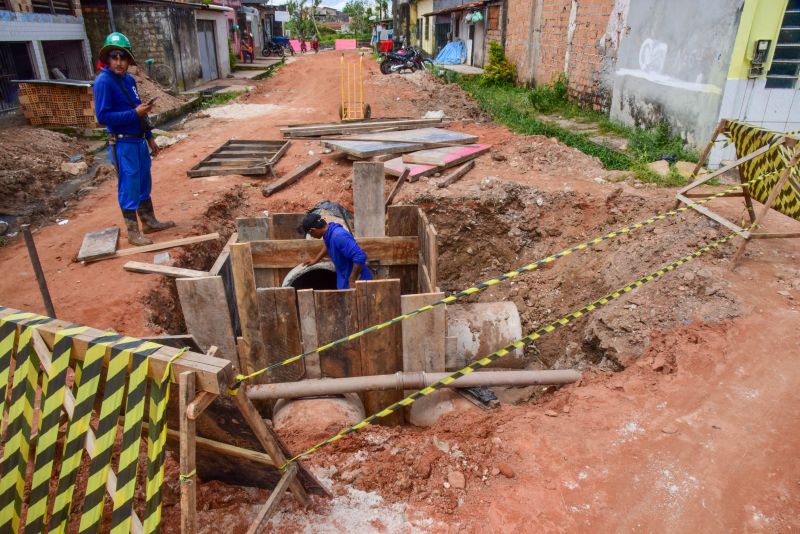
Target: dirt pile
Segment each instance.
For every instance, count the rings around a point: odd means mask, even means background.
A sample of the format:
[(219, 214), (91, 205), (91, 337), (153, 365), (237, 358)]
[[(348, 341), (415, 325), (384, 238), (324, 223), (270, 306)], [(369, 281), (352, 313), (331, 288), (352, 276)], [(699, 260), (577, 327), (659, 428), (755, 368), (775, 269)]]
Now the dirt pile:
[(418, 71), (408, 74), (398, 74), (386, 75), (373, 79), (374, 85), (396, 94), (399, 99), (410, 102), (422, 117), (427, 112), (444, 111), (445, 117), (456, 120), (468, 120), (483, 123), (491, 122), (491, 117), (481, 111), (476, 102), (465, 91), (455, 84), (447, 84), (435, 77), (429, 71)]
[(153, 107), (152, 114), (157, 114), (180, 106), (187, 102), (187, 97), (173, 95), (167, 92), (157, 83), (146, 75), (145, 71), (136, 67), (131, 67), (128, 72), (135, 78), (141, 101), (146, 102), (154, 97), (158, 97)]
[(95, 158), (87, 152), (90, 146), (85, 142), (70, 136), (45, 129), (26, 126), (16, 126), (11, 128), (0, 129), (0, 144), (3, 148), (0, 152), (0, 184), (3, 194), (0, 200), (0, 213), (33, 217), (58, 210), (64, 207), (64, 200), (53, 194), (58, 186), (73, 177), (60, 169), (62, 164), (80, 155), (80, 160), (90, 166)]

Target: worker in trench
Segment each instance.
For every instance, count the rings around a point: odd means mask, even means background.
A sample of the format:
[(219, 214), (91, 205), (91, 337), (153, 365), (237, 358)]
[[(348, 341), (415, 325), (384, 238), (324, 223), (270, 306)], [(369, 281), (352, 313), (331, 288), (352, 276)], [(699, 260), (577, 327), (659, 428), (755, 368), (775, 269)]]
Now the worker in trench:
[(347, 289), (354, 285), (356, 280), (372, 280), (373, 276), (369, 268), (366, 264), (367, 257), (352, 235), (337, 222), (326, 222), (318, 213), (310, 213), (305, 216), (302, 225), (304, 232), (316, 239), (323, 239), (325, 245), (312, 260), (303, 264), (309, 266), (319, 262), (327, 253), (336, 268), (337, 289)]
[[(130, 42), (125, 35), (116, 32), (109, 35), (100, 51), (99, 58), (105, 66), (96, 78), (93, 87), (95, 111), (98, 122), (108, 129), (108, 153), (118, 175), (118, 200), (126, 226), (129, 243), (136, 246), (148, 245), (153, 242), (142, 235), (174, 227), (175, 223), (171, 221), (159, 222), (155, 216), (151, 196), (151, 151), (154, 158), (159, 152), (151, 131), (153, 127), (147, 114), (152, 110), (155, 98), (146, 103), (142, 103), (134, 78), (127, 72), (130, 65), (136, 65)], [(143, 226), (140, 234), (137, 213)]]

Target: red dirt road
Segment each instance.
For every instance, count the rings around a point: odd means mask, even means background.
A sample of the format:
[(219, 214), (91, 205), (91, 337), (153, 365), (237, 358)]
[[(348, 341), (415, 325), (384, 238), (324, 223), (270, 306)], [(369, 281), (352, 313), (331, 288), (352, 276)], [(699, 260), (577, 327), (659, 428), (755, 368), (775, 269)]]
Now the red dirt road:
[[(800, 530), (800, 398), (800, 311), (800, 243), (786, 240), (753, 241), (740, 268), (730, 272), (730, 244), (722, 257), (696, 260), (739, 299), (739, 317), (721, 322), (691, 322), (663, 331), (651, 331), (649, 347), (621, 373), (587, 372), (583, 381), (532, 402), (447, 418), (431, 429), (370, 427), (312, 456), (307, 464), (332, 480), (337, 498), (332, 504), (318, 503), (312, 511), (299, 511), (291, 499), (285, 499), (271, 527), (279, 532), (394, 532), (398, 531), (465, 532), (675, 532), (784, 532)], [(184, 172), (228, 138), (279, 138), (278, 126), (293, 123), (337, 120), (339, 54), (323, 53), (298, 58), (258, 85), (256, 91), (225, 110), (242, 118), (207, 118), (189, 121), (182, 130), (191, 136), (160, 154), (154, 165), (154, 202), (159, 216), (177, 220), (177, 228), (155, 236), (160, 241), (207, 231), (204, 213), (228, 191), (243, 184), (247, 203), (234, 209), (237, 215), (302, 210), (325, 198), (351, 206), (350, 162), (327, 154), (319, 170), (267, 200), (261, 197), (259, 179), (229, 176), (189, 180)], [(152, 254), (82, 265), (73, 262), (84, 233), (122, 222), (115, 200), (115, 184), (107, 181), (68, 214), (69, 225), (43, 227), (35, 237), (59, 317), (101, 328), (112, 328), (130, 335), (146, 335), (159, 330), (147, 322), (150, 312), (141, 301), (161, 282), (157, 277), (123, 272), (126, 260), (152, 261)], [(438, 193), (449, 197), (475, 187), (487, 174), (557, 192), (567, 186), (579, 192), (607, 195), (616, 185), (594, 181), (608, 175), (594, 162), (561, 146), (543, 144), (536, 149), (544, 159), (524, 168), (513, 159), (531, 142), (497, 126), (463, 123), (454, 127), (478, 133), (509, 159), (504, 162), (481, 156), (474, 171), (456, 185)], [(256, 513), (266, 493), (230, 488), (214, 482), (201, 484), (200, 524), (205, 532), (239, 532)], [(44, 312), (23, 244), (16, 242), (0, 250), (0, 305)], [(369, 82), (368, 93), (374, 116), (417, 116), (404, 97), (416, 90), (411, 82), (397, 78), (396, 90), (378, 75)], [(295, 141), (276, 171), (282, 175), (321, 150), (317, 142)], [(673, 191), (623, 186), (626, 192), (670, 203)], [(400, 200), (430, 193), (432, 182), (422, 180), (402, 190)], [(793, 223), (776, 215), (769, 218), (766, 231), (790, 231)], [(444, 486), (449, 471), (465, 472), (465, 489)], [(730, 198), (718, 209), (734, 219), (741, 213), (741, 202)], [(173, 531), (179, 507), (165, 509), (166, 531)], [(365, 506), (349, 510), (340, 497), (356, 496)], [(502, 463), (513, 469), (513, 479), (491, 471)], [(564, 154), (558, 161), (545, 161), (556, 150)], [(433, 444), (447, 442), (447, 454)], [(367, 62), (370, 73), (378, 71), (374, 62)], [(167, 482), (177, 488), (174, 472)]]

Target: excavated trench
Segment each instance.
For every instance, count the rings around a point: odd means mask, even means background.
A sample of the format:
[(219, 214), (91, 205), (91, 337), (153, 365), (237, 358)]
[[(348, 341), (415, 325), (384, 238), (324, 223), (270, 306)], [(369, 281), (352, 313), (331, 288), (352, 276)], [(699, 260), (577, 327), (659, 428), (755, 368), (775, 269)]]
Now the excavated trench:
[[(616, 229), (670, 209), (667, 199), (656, 200), (618, 186), (600, 197), (572, 191), (546, 192), (517, 184), (506, 183), (492, 189), (461, 198), (418, 198), (439, 233), (439, 283), (444, 291), (453, 292), (527, 264)], [(724, 320), (738, 315), (738, 301), (725, 290), (725, 281), (717, 280), (706, 265), (732, 252), (724, 248), (640, 288), (528, 346), (525, 354), (528, 368), (596, 368), (617, 372), (640, 357), (650, 343), (650, 334), (695, 320)], [(469, 299), (478, 302), (510, 300), (517, 305), (525, 335), (695, 250), (722, 234), (712, 221), (693, 213), (687, 213), (605, 242), (498, 285)]]

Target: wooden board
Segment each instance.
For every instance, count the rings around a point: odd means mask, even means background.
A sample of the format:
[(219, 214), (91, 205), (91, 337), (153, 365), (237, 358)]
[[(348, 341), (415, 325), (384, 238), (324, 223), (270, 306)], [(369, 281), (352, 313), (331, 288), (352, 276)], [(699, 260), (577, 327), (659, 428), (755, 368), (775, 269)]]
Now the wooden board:
[(401, 157), (384, 162), (384, 170), (386, 174), (399, 177), (407, 170), (409, 171), (408, 181), (412, 183), (418, 181), (420, 177), (432, 175), (439, 171), (439, 168), (434, 165), (425, 165), (405, 163), (403, 158)]
[[(303, 351), (306, 352), (316, 349), (319, 345), (316, 327), (316, 318), (314, 296), (314, 290), (311, 289), (297, 290), (298, 313), (299, 313)], [(319, 354), (313, 354), (304, 358), (306, 374), (306, 377), (310, 379), (321, 378), (321, 374)]]
[[(295, 288), (263, 288), (257, 289), (257, 298), (260, 317), (262, 337), (266, 349), (264, 362), (254, 362), (259, 369), (303, 352), (301, 338), (300, 323)], [(302, 379), (304, 374), (304, 362), (300, 360), (289, 365), (276, 368), (268, 373), (269, 382), (279, 382), (296, 381)]]
[[(400, 315), (401, 306), (400, 293), (400, 280), (388, 280), (360, 281), (356, 283), (359, 330), (388, 320)], [(402, 370), (403, 363), (402, 346), (402, 337), (400, 325), (396, 324), (359, 338), (361, 349), (362, 372), (364, 376), (375, 375), (392, 374)], [(372, 414), (403, 398), (403, 392), (387, 390), (385, 391), (365, 391), (363, 397), (366, 414)], [(403, 423), (403, 412), (397, 412), (379, 420), (381, 424), (398, 425)]]
[[(387, 142), (396, 142), (434, 144), (438, 143), (459, 144), (471, 144), (478, 141), (479, 136), (440, 128), (434, 128), (431, 127), (392, 132), (382, 132), (363, 134), (358, 134), (353, 140), (363, 140)], [(337, 139), (337, 141), (348, 140), (347, 138)]]
[(412, 205), (395, 205), (387, 207), (386, 220), (386, 235), (391, 237), (398, 236), (416, 236), (418, 233), (419, 207)]
[[(320, 345), (328, 343), (358, 330), (358, 320), (355, 289), (346, 290), (314, 290), (316, 326), (317, 338)], [(319, 356), (322, 376), (328, 378), (340, 378), (362, 375), (361, 349), (359, 340), (347, 343), (343, 343), (323, 352)]]
[[(319, 251), (323, 244), (320, 240), (294, 239), (290, 240), (278, 240), (256, 241), (250, 243), (252, 254), (252, 265), (256, 268), (286, 268), (290, 269), (305, 261), (311, 260)], [(358, 238), (358, 244), (366, 254), (369, 261), (376, 260), (382, 265), (412, 265), (417, 263), (419, 250), (418, 237), (372, 237)]]
[(213, 233), (199, 236), (195, 236), (162, 242), (144, 246), (134, 247), (118, 250), (114, 255), (101, 258), (96, 258), (91, 261), (127, 256), (142, 253), (157, 251), (175, 247), (198, 243), (206, 241), (219, 239), (219, 233)]
[(239, 217), (236, 219), (237, 233), (237, 238), (238, 242), (242, 242), (257, 241), (269, 239), (269, 220), (265, 215), (260, 217)]
[(452, 172), (443, 178), (437, 185), (440, 188), (444, 188), (449, 186), (461, 179), (465, 175), (475, 166), (474, 160), (471, 160), (466, 163), (462, 165)]
[(407, 179), (410, 172), (408, 168), (397, 180), (394, 186), (391, 190), (385, 202), (385, 206), (387, 207), (391, 205), (396, 195), (399, 191), (403, 184)]
[[(446, 328), (445, 305), (440, 305), (431, 310), (402, 322), (403, 364), (403, 372), (445, 372), (446, 352), (445, 342)], [(444, 298), (444, 293), (427, 293), (421, 294), (401, 295), (401, 313), (405, 314)]]
[(340, 123), (330, 123), (298, 125), (291, 125), (280, 130), (284, 137), (317, 137), (325, 135), (332, 135), (354, 133), (366, 133), (381, 130), (385, 131), (389, 129), (396, 130), (404, 130), (441, 124), (442, 119), (375, 119), (377, 120)]
[[(243, 341), (243, 345), (240, 351), (240, 368), (244, 374), (248, 374), (258, 369), (258, 362), (263, 362), (266, 357), (260, 325), (260, 315), (256, 295), (256, 287), (250, 243), (237, 243), (230, 246), (231, 263), (237, 306)], [(253, 383), (267, 383), (266, 377), (262, 375), (253, 379)]]
[(438, 292), (438, 235), (434, 227), (430, 224), (426, 215), (420, 209), (419, 216), (419, 227), (418, 231), (419, 235), (420, 255), (421, 260), (419, 263), (425, 267), (425, 272), (429, 284), (428, 291), (423, 292)]
[(253, 175), (266, 175), (285, 153), (289, 147), (289, 141), (267, 140), (229, 140), (186, 172), (190, 178), (230, 174)]
[(268, 196), (285, 188), (297, 181), (309, 172), (318, 166), (322, 161), (318, 158), (314, 158), (297, 167), (288, 174), (263, 188), (262, 192), (264, 196)]
[(366, 159), (374, 156), (390, 154), (403, 154), (424, 149), (426, 145), (418, 143), (384, 142), (378, 141), (349, 141), (327, 140), (322, 142), (322, 145), (328, 148), (348, 154), (357, 158)]
[(183, 268), (166, 265), (161, 265), (132, 261), (128, 261), (123, 267), (125, 271), (148, 274), (157, 274), (173, 278), (193, 278), (209, 276), (209, 272)]
[(440, 168), (446, 168), (461, 164), (482, 154), (489, 151), (491, 145), (485, 144), (476, 144), (474, 145), (468, 145), (452, 147), (437, 148), (419, 151), (404, 155), (402, 159), (407, 164), (417, 164), (434, 165)]
[(385, 216), (384, 171), (383, 164), (379, 162), (358, 162), (353, 164), (353, 198), (355, 233), (356, 237), (385, 237)]
[(302, 221), (306, 214), (304, 213), (274, 213), (270, 215), (271, 222), (269, 238), (275, 240), (300, 239), (304, 238), (301, 227)]
[(77, 257), (77, 261), (92, 261), (113, 256), (116, 251), (120, 231), (119, 227), (114, 226), (98, 231), (87, 233), (84, 237), (82, 244)]
[(200, 278), (183, 278), (176, 280), (176, 284), (182, 310), (188, 333), (192, 335), (205, 351), (213, 345), (218, 347), (217, 357), (223, 358), (231, 362), (238, 370), (239, 364), (234, 335), (228, 310), (224, 304), (226, 300), (224, 284), (221, 276), (208, 276)]

